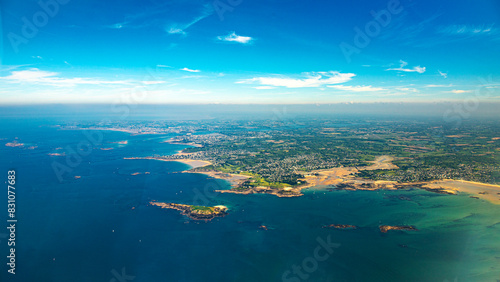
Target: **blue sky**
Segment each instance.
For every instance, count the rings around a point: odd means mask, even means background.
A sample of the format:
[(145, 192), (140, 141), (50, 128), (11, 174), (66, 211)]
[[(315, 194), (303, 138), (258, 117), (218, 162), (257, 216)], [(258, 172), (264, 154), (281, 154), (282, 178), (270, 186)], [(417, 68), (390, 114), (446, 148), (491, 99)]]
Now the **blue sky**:
[(2, 38), (0, 54), (0, 104), (33, 103), (284, 103), (389, 102), (414, 102), (459, 101), (471, 98), (494, 102), (500, 101), (500, 1), (412, 1), (408, 0), (370, 1), (253, 1), (245, 0), (177, 1), (143, 0), (98, 1), (54, 0), (30, 1), (2, 0), (0, 5)]

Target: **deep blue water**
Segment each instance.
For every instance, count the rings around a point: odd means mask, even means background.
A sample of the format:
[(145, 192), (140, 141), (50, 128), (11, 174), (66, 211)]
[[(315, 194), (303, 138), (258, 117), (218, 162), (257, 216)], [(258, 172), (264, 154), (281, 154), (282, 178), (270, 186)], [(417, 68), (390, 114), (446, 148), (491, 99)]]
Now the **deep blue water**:
[[(144, 135), (134, 136), (120, 132), (91, 132), (93, 137), (102, 135), (102, 141), (88, 149), (84, 144), (90, 139), (79, 130), (60, 130), (45, 120), (1, 120), (0, 175), (4, 184), (8, 169), (15, 169), (17, 177), (16, 276), (6, 273), (8, 249), (6, 243), (6, 196), (0, 197), (0, 210), (4, 216), (0, 225), (0, 281), (120, 281), (116, 274), (126, 273), (134, 281), (281, 281), (287, 270), (293, 271), (293, 265), (301, 266), (303, 274), (288, 274), (285, 281), (306, 281), (299, 276), (307, 274), (307, 281), (491, 281), (500, 278), (500, 208), (484, 201), (470, 198), (466, 195), (451, 196), (435, 194), (420, 190), (367, 192), (363, 191), (327, 191), (310, 189), (300, 198), (280, 198), (270, 195), (238, 195), (213, 193), (214, 189), (228, 189), (227, 183), (198, 174), (182, 173), (188, 166), (180, 163), (149, 160), (126, 160), (122, 158), (172, 154), (185, 147), (161, 142), (170, 136)], [(228, 216), (207, 222), (190, 220), (176, 212), (147, 205), (152, 200), (190, 204), (225, 205), (231, 209)], [(333, 252), (316, 264), (311, 260), (320, 240), (337, 244)], [(377, 227), (381, 225), (415, 225), (420, 231), (380, 233)], [(358, 230), (336, 230), (321, 227), (332, 223), (358, 225)], [(54, 162), (66, 166), (60, 182), (53, 168)], [(17, 137), (24, 147), (6, 147), (5, 143), (13, 141)], [(64, 152), (67, 156), (51, 156), (47, 154)], [(267, 226), (268, 230), (259, 229), (261, 225)], [(114, 143), (127, 140), (127, 144)]]

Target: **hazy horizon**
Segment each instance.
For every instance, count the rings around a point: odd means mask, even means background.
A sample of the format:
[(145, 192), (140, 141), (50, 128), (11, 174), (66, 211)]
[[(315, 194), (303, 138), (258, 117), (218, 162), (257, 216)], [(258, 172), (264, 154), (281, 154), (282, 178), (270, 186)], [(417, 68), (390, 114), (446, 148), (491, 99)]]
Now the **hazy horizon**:
[(231, 118), (236, 116), (243, 117), (247, 116), (252, 118), (282, 120), (288, 122), (293, 122), (295, 118), (299, 117), (319, 115), (335, 118), (361, 117), (366, 118), (375, 117), (388, 118), (392, 117), (409, 118), (427, 118), (438, 119), (447, 124), (456, 126), (466, 119), (498, 118), (498, 110), (500, 104), (494, 103), (477, 103), (473, 104), (459, 103), (338, 103), (331, 104), (185, 104), (57, 104), (0, 106), (0, 118), (65, 117), (71, 116), (75, 119), (87, 119), (91, 117), (95, 119), (127, 120), (142, 119), (209, 119), (219, 117)]

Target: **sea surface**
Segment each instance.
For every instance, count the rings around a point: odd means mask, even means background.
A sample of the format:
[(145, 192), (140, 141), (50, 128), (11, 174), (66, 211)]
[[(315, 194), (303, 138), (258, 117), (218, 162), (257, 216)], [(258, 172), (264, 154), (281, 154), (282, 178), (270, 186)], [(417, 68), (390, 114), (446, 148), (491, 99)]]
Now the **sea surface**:
[[(0, 120), (0, 177), (4, 192), (0, 193), (1, 228), (0, 233), (0, 281), (252, 281), (495, 281), (500, 280), (500, 206), (464, 195), (441, 195), (417, 189), (401, 191), (331, 191), (310, 188), (303, 197), (281, 198), (271, 195), (242, 195), (214, 193), (214, 189), (229, 189), (228, 183), (199, 174), (183, 173), (190, 167), (181, 163), (150, 160), (128, 160), (123, 158), (173, 154), (186, 147), (162, 142), (175, 135), (132, 135), (124, 132), (100, 131), (62, 130), (56, 126), (58, 120), (6, 118)], [(191, 220), (174, 210), (168, 210), (148, 205), (151, 200), (188, 204), (225, 205), (229, 207), (229, 215), (208, 222)], [(16, 275), (7, 273), (7, 174), (13, 168), (16, 173)], [(384, 234), (379, 231), (378, 225), (415, 225), (419, 231), (391, 231)], [(330, 224), (351, 224), (360, 227), (354, 230), (341, 230), (321, 227)], [(23, 147), (8, 147), (4, 144), (14, 140), (23, 143)]]

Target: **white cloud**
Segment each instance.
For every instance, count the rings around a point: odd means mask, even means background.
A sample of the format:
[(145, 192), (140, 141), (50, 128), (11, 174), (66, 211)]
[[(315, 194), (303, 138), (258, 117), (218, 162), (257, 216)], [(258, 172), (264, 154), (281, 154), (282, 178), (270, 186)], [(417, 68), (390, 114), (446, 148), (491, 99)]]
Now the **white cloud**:
[(253, 40), (253, 38), (252, 37), (236, 35), (235, 31), (225, 36), (218, 36), (217, 39), (222, 41), (231, 42), (235, 42), (245, 44), (251, 43)]
[(316, 72), (305, 74), (305, 78), (294, 78), (281, 76), (279, 77), (255, 77), (255, 78), (237, 81), (236, 83), (258, 83), (262, 85), (268, 86), (281, 87), (293, 88), (314, 87), (318, 87), (326, 85), (343, 83), (351, 80), (356, 74), (350, 73), (342, 73), (334, 71), (330, 71), (328, 72)]
[(198, 75), (185, 75), (177, 78), (180, 79), (199, 79), (204, 77), (206, 76)]
[(141, 81), (142, 83), (146, 85), (150, 85), (161, 84), (166, 83), (166, 81)]
[(425, 87), (433, 88), (442, 87), (452, 87), (453, 85), (454, 84), (443, 85), (439, 85), (432, 84), (428, 85), (425, 85)]
[[(59, 73), (55, 72), (40, 70), (36, 68), (32, 68), (26, 70), (12, 71), (10, 75), (2, 77), (0, 77), (0, 80), (6, 81), (12, 83), (18, 83), (37, 84), (54, 86), (59, 87), (72, 87), (78, 85), (130, 85), (135, 83), (131, 80), (107, 80), (91, 78), (84, 78), (80, 77), (68, 78), (61, 77)], [(142, 81), (140, 82), (147, 85), (150, 84), (156, 84), (165, 83), (165, 81)]]
[(179, 70), (190, 72), (197, 73), (197, 72), (201, 72), (200, 70), (192, 69), (190, 69), (185, 67)]
[(401, 88), (396, 88), (397, 90), (411, 92), (417, 93), (418, 91), (418, 90), (414, 88), (403, 87)]
[(455, 35), (472, 35), (491, 34), (496, 32), (496, 29), (492, 27), (494, 26), (492, 25), (488, 26), (482, 25), (450, 25), (446, 26), (441, 26), (437, 28), (437, 32), (442, 34)]
[(398, 68), (390, 68), (386, 70), (391, 70), (407, 72), (414, 72), (423, 73), (426, 71), (426, 67), (416, 66), (412, 68), (403, 68), (408, 65), (408, 63), (402, 60), (400, 60), (400, 67)]
[(472, 92), (473, 91), (467, 90), (452, 90), (450, 91), (446, 91), (449, 93), (460, 94)]
[(166, 29), (166, 32), (170, 34), (179, 34), (186, 35), (186, 31), (185, 33), (184, 28), (178, 27), (175, 23), (174, 25), (169, 27), (169, 28)]
[(326, 87), (334, 88), (340, 90), (342, 90), (354, 92), (371, 92), (387, 90), (387, 89), (382, 88), (378, 87), (372, 87), (371, 85), (365, 86), (356, 86), (336, 85), (329, 85)]
[(269, 86), (259, 86), (255, 87), (252, 87), (256, 89), (263, 90), (275, 89), (275, 87)]
[(2, 78), (2, 79), (21, 82), (36, 82), (41, 81), (48, 78), (56, 76), (58, 73), (46, 71), (42, 71), (38, 69), (34, 68), (32, 68), (28, 70), (16, 71), (12, 71), (10, 75)]
[(438, 70), (439, 74), (445, 78), (447, 78), (448, 73), (440, 72), (442, 71)]

